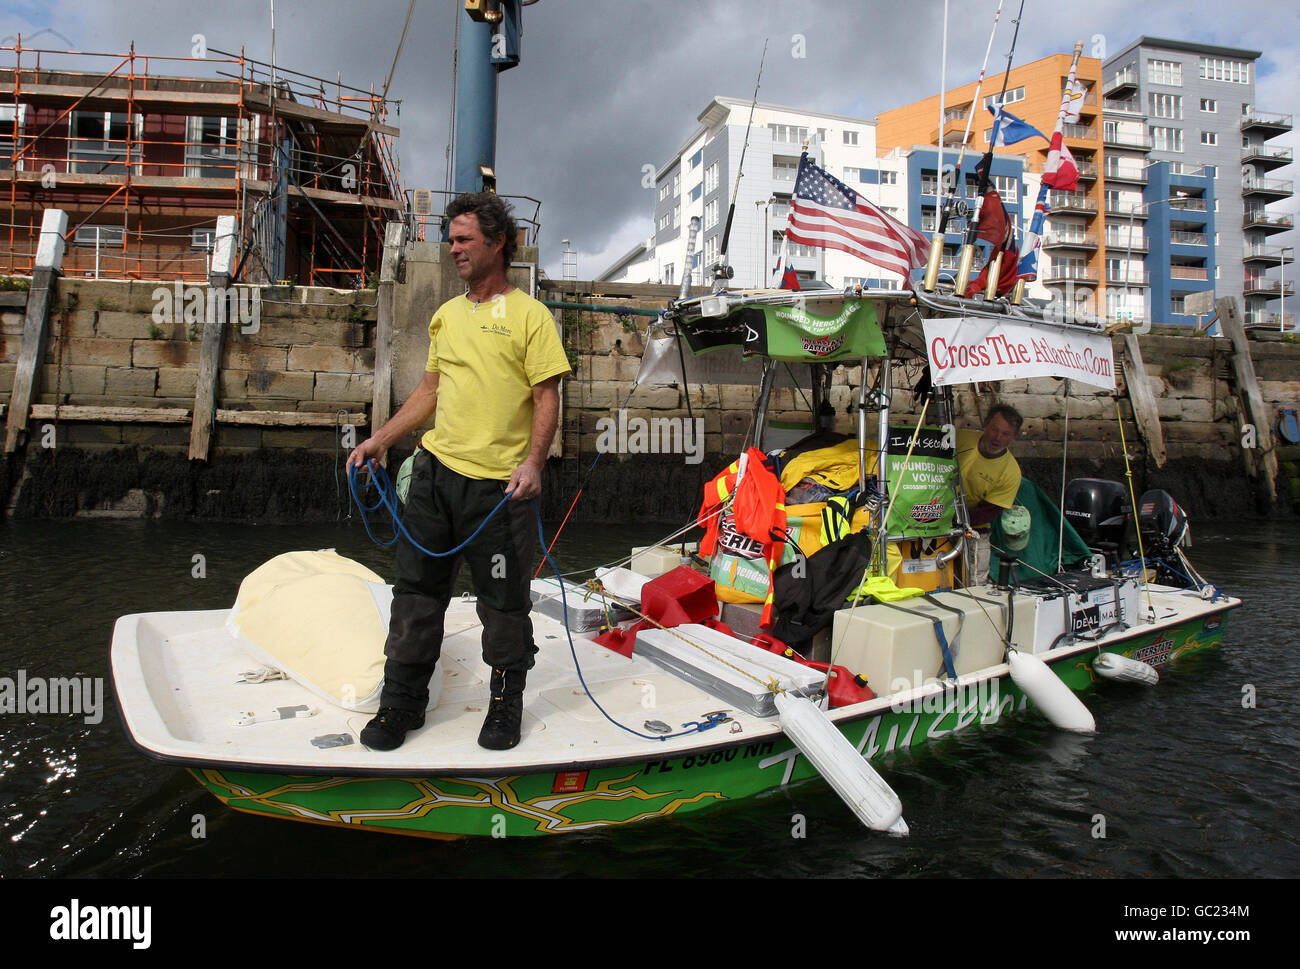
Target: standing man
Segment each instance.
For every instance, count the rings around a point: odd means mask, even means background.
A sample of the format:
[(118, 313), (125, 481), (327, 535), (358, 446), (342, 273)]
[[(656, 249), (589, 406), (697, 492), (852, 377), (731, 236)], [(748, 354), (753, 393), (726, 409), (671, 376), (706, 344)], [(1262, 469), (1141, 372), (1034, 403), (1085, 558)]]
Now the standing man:
[(993, 520), (1014, 503), (1022, 479), (1018, 463), (1008, 450), (1023, 424), (1023, 418), (1017, 410), (1009, 405), (998, 403), (990, 409), (980, 433), (970, 430), (959, 430), (957, 436), (957, 458), (962, 477), (962, 486), (971, 526), (977, 530), (976, 561), (972, 584), (984, 584), (988, 582), (991, 551), (990, 533)]
[(427, 556), (403, 538), (399, 546), (380, 710), (361, 733), (361, 742), (372, 749), (391, 750), (401, 746), (407, 733), (424, 725), (430, 678), (441, 651), (444, 617), (460, 558), (470, 566), (481, 624), (483, 660), (492, 668), (489, 709), (477, 742), (483, 748), (505, 750), (520, 741), (525, 677), (534, 660), (528, 577), (538, 529), (531, 499), (541, 492), (541, 473), (558, 422), (559, 380), (571, 371), (549, 310), (509, 283), (506, 272), (516, 249), (516, 226), (505, 203), (494, 192), (459, 195), (448, 207), (450, 253), (469, 291), (442, 304), (429, 325), (430, 346), (424, 378), (398, 413), (348, 456), (348, 468), (372, 463), (433, 416), (436, 425), (423, 436), (416, 454), (404, 514), (405, 525), (417, 542), (433, 551), (444, 551), (465, 542), (508, 492), (511, 498), (457, 558)]

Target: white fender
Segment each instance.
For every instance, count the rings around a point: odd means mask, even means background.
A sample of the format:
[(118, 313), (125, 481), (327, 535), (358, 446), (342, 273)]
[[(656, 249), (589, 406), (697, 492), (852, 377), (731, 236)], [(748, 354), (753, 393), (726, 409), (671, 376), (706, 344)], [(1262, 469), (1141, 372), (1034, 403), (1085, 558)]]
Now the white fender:
[(777, 693), (775, 703), (782, 729), (862, 822), (872, 829), (898, 835), (907, 835), (907, 827), (901, 816), (902, 804), (896, 793), (811, 700), (786, 693)]
[(1094, 659), (1092, 664), (1095, 671), (1104, 678), (1117, 681), (1137, 683), (1153, 686), (1159, 682), (1159, 675), (1156, 669), (1147, 663), (1114, 653), (1101, 653)]
[(1033, 704), (1058, 728), (1083, 733), (1091, 733), (1096, 731), (1095, 721), (1091, 713), (1078, 697), (1050, 669), (1044, 662), (1031, 654), (1012, 649), (1008, 654), (1011, 677), (1017, 687), (1025, 693)]

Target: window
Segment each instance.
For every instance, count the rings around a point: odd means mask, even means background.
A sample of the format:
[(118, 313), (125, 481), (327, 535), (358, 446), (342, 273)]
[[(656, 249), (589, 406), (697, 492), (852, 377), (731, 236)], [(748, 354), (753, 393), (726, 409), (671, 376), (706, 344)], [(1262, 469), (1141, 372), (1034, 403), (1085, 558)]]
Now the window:
[(718, 255), (719, 241), (716, 235), (705, 240), (703, 255), (705, 265), (713, 265), (717, 260)]
[(690, 158), (688, 170), (693, 170), (701, 164), (702, 160), (702, 149), (695, 152)]
[(664, 231), (668, 229), (671, 217), (668, 213), (664, 213), (660, 218), (658, 224), (659, 231)]
[(1210, 98), (1200, 98), (1200, 111), (1207, 113), (1217, 113), (1217, 100)]
[(658, 197), (659, 201), (665, 200), (668, 196), (670, 192), (670, 184), (666, 182), (660, 188)]
[(717, 188), (719, 172), (718, 167), (718, 162), (714, 161), (706, 170), (704, 180), (705, 192), (712, 192)]
[[(241, 134), (246, 135), (251, 129), (248, 121), (230, 117), (188, 117), (185, 153), (185, 176), (193, 177), (234, 179), (240, 154)], [(299, 182), (307, 181), (308, 174), (305, 170), (295, 173)], [(245, 152), (246, 158), (252, 154)]]
[(675, 197), (680, 194), (680, 173), (675, 173), (673, 177), (672, 190), (672, 195)]
[(1203, 168), (1203, 173), (1208, 177), (1212, 179), (1218, 179), (1218, 167), (1215, 165), (1205, 165)]
[(719, 210), (718, 199), (713, 199), (707, 203), (705, 207), (704, 226), (706, 230), (712, 228), (717, 224)]
[(678, 228), (680, 225), (680, 204), (674, 206), (672, 216), (672, 224), (674, 228)]
[(1183, 152), (1183, 132), (1181, 128), (1152, 126), (1149, 128), (1153, 150), (1160, 151)]
[[(20, 132), (25, 122), (26, 105), (18, 105), (16, 109), (14, 104), (0, 105), (0, 170), (10, 170), (13, 166), (13, 155), (15, 148), (13, 135), (15, 115), (15, 109)], [(22, 166), (21, 158), (18, 163), (20, 171)]]
[(697, 185), (690, 191), (690, 200), (693, 201), (697, 200), (702, 196), (702, 183)]
[(1149, 83), (1153, 83), (1172, 86), (1182, 86), (1182, 66), (1181, 62), (1152, 59), (1148, 59), (1147, 64), (1147, 79)]
[(1002, 104), (1008, 105), (1025, 99), (1025, 89), (1023, 86), (1013, 89), (1006, 90), (1005, 98), (1001, 98), (998, 94), (988, 96), (984, 98), (983, 104), (986, 111), (990, 108), (996, 108), (1000, 99)]
[(809, 129), (805, 127), (801, 127), (781, 124), (768, 124), (769, 129), (772, 133), (772, 141), (777, 142), (786, 142), (800, 144), (808, 141)]
[(843, 144), (848, 145), (855, 146), (859, 144), (858, 137), (858, 132), (855, 130), (849, 130), (847, 129), (843, 131)]
[(1019, 180), (1013, 176), (996, 176), (992, 178), (993, 185), (997, 190), (1004, 203), (1013, 204), (1018, 202), (1019, 196)]
[(921, 217), (921, 230), (924, 232), (933, 232), (937, 230), (936, 209), (931, 207), (923, 207)]
[(1225, 58), (1201, 57), (1199, 61), (1200, 79), (1222, 81), (1246, 84), (1250, 84), (1250, 62)]
[(843, 170), (843, 179), (846, 183), (859, 182), (864, 181), (863, 176), (863, 169), (856, 167), (845, 167)]
[(120, 226), (105, 226), (85, 225), (78, 228), (74, 235), (74, 243), (79, 246), (106, 248), (111, 247), (121, 248), (124, 240), (124, 229)]
[(215, 229), (196, 228), (192, 230), (192, 250), (210, 252), (213, 250), (215, 237)]
[(798, 160), (779, 157), (774, 156), (772, 164), (773, 168), (772, 177), (774, 181), (788, 181), (792, 182), (795, 180), (798, 167)]
[[(127, 143), (132, 125), (125, 112), (75, 111), (71, 113), (69, 147), (69, 170), (75, 173), (117, 175), (126, 174)], [(142, 147), (139, 143), (143, 130), (143, 115), (134, 116), (134, 142), (131, 147), (131, 161), (138, 167), (141, 157)]]
[(885, 171), (883, 170), (879, 172), (879, 184), (886, 185), (884, 184), (893, 185), (897, 184), (897, 171)]
[(1170, 303), (1170, 310), (1172, 314), (1185, 315), (1185, 298), (1182, 296), (1176, 296), (1171, 298)]
[(1182, 97), (1178, 95), (1152, 92), (1149, 94), (1150, 114), (1155, 117), (1180, 120), (1183, 116), (1182, 109)]
[(1214, 201), (1214, 207), (1213, 212), (1218, 213), (1219, 211), (1219, 201), (1220, 201), (1217, 197)]
[(1200, 133), (1200, 144), (1208, 146), (1213, 146), (1217, 145), (1217, 133), (1212, 131), (1206, 131), (1202, 130)]
[(674, 284), (675, 265), (670, 263), (663, 266), (663, 283), (669, 285)]

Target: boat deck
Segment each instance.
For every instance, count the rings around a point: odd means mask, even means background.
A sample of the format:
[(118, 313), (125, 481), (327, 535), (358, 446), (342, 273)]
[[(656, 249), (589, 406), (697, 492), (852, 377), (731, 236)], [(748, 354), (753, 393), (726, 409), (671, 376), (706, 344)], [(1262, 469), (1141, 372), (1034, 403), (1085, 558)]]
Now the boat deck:
[[(112, 668), (122, 716), (134, 743), (151, 756), (183, 765), (337, 775), (436, 775), (489, 776), (656, 760), (699, 749), (746, 744), (780, 735), (778, 721), (727, 708), (731, 722), (668, 740), (644, 739), (609, 723), (587, 696), (576, 674), (564, 626), (534, 612), (534, 636), (540, 650), (526, 686), (522, 744), (510, 751), (485, 751), (476, 742), (488, 701), (488, 669), (481, 659), (480, 630), (472, 599), (453, 600), (446, 619), (446, 637), (438, 674), (443, 677), (440, 702), (398, 750), (378, 753), (360, 745), (359, 733), (372, 714), (337, 707), (289, 679), (237, 684), (240, 674), (261, 665), (226, 628), (227, 610), (138, 614), (120, 618), (113, 634)], [(641, 657), (623, 657), (574, 632), (573, 645), (590, 691), (614, 719), (646, 734), (645, 721), (659, 720), (677, 731), (728, 704)], [(1078, 642), (1038, 655), (1048, 663), (1065, 656), (1089, 652), (1238, 605), (1240, 600), (1205, 601), (1191, 591), (1160, 589), (1151, 594), (1157, 622), (1108, 633), (1092, 643)], [(920, 687), (829, 712), (831, 720), (858, 719), (944, 691), (945, 685), (933, 680)], [(246, 715), (272, 716), (281, 708), (301, 706), (318, 711), (314, 715), (236, 725)], [(1008, 674), (1004, 663), (958, 678), (959, 687)], [(316, 747), (312, 739), (346, 733), (351, 741), (341, 746)]]

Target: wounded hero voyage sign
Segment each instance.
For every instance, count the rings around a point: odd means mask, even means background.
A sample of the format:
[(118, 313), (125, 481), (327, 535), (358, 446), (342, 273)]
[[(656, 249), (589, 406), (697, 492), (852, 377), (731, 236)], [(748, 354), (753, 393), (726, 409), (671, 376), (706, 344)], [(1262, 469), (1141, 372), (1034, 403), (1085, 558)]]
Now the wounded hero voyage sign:
[(1111, 339), (1105, 335), (1005, 320), (964, 318), (923, 319), (926, 345), (933, 383), (940, 385), (1048, 376), (1067, 378), (1110, 390), (1116, 389)]

